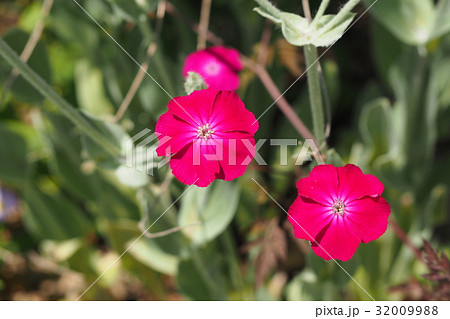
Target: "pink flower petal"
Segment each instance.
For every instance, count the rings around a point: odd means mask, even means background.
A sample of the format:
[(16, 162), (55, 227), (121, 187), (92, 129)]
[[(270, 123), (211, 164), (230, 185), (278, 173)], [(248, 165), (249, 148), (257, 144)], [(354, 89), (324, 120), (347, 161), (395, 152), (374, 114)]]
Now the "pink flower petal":
[(343, 217), (335, 214), (334, 217), (330, 224), (320, 232), (316, 238), (317, 243), (315, 242), (312, 243), (312, 250), (320, 257), (326, 260), (335, 259), (346, 261), (350, 259), (354, 254), (361, 241), (352, 228), (349, 222)]
[(202, 90), (194, 91), (188, 96), (176, 97), (169, 102), (168, 106), (169, 110), (173, 115), (195, 127), (196, 130), (197, 127), (208, 123), (212, 107), (218, 91), (211, 89), (206, 90)]
[[(314, 168), (308, 177), (299, 181), (297, 185), (299, 196), (289, 210), (290, 214), (289, 221), (293, 224), (296, 237), (306, 239), (312, 242), (312, 249), (319, 256), (327, 260), (332, 259), (339, 259), (345, 261), (351, 258), (361, 241), (365, 243), (380, 237), (386, 231), (390, 209), (389, 205), (381, 196), (383, 186), (376, 177), (364, 174), (358, 167), (351, 165), (337, 168), (331, 165), (319, 165)], [(294, 221), (298, 222), (302, 227), (295, 225)]]
[(307, 240), (313, 242), (318, 234), (330, 223), (333, 218), (333, 214), (330, 208), (317, 203), (309, 199), (299, 196), (290, 207), (288, 211), (288, 219), (294, 228), (294, 233), (295, 237)]
[(349, 221), (354, 231), (363, 242), (366, 243), (370, 241), (375, 240), (381, 236), (386, 231), (388, 223), (388, 218), (390, 214), (390, 205), (380, 196), (375, 198), (369, 197), (365, 197), (359, 200), (355, 200), (346, 206), (346, 212), (345, 216)]
[[(231, 180), (244, 174), (247, 166), (253, 158), (255, 153), (255, 147), (254, 134), (258, 126), (252, 113), (248, 111), (236, 93), (217, 91), (213, 89), (195, 91), (188, 96), (175, 98), (168, 105), (169, 111), (161, 116), (157, 124), (156, 130), (160, 142), (156, 152), (160, 156), (167, 156), (172, 155), (170, 162), (174, 175), (182, 182), (186, 184), (194, 184), (205, 187), (215, 179)], [(198, 159), (198, 163), (194, 163), (194, 159)]]
[[(221, 169), (217, 176), (217, 178), (229, 181), (234, 179), (244, 174), (249, 162), (253, 159), (255, 152), (255, 142), (251, 134), (237, 132), (233, 132), (233, 134), (228, 133), (218, 133), (217, 136), (221, 139), (223, 147), (223, 159), (219, 163)], [(247, 141), (246, 145), (243, 141)]]
[(192, 142), (196, 137), (197, 133), (197, 129), (192, 125), (173, 116), (170, 112), (165, 112), (167, 113), (162, 114), (160, 118), (157, 123), (155, 131), (158, 135), (159, 143), (158, 147), (156, 151), (158, 156), (167, 156), (175, 153), (182, 149), (186, 145)]
[(339, 189), (338, 193), (339, 198), (340, 198), (346, 202), (364, 197), (365, 196), (377, 196), (382, 194), (384, 188), (382, 183), (375, 177), (371, 175), (363, 173), (360, 168), (351, 164), (349, 164), (343, 167), (338, 167)]
[[(194, 184), (200, 187), (206, 187), (215, 179), (215, 175), (219, 172), (219, 165), (217, 161), (205, 159), (204, 153), (214, 154), (215, 150), (210, 145), (203, 145), (196, 141), (188, 145), (179, 152), (172, 156), (170, 162), (170, 166), (175, 177), (183, 183), (190, 185)], [(195, 157), (197, 153), (199, 161), (198, 163)]]
[(213, 126), (217, 131), (226, 132), (231, 132), (235, 131), (240, 132), (247, 132), (253, 135), (258, 130), (259, 126), (254, 115), (246, 109), (244, 104), (236, 93), (231, 91), (220, 91), (215, 99), (210, 120)]
[(189, 54), (186, 59), (183, 69), (183, 76), (187, 76), (190, 71), (200, 74), (204, 79), (209, 88), (220, 90), (234, 90), (238, 89), (240, 83), (238, 73), (242, 68), (242, 64), (240, 60), (239, 52), (234, 49), (230, 49), (220, 46), (212, 47)]
[(332, 165), (317, 165), (311, 172), (309, 176), (300, 180), (297, 184), (298, 193), (300, 196), (304, 196), (321, 204), (328, 205), (332, 205), (337, 196), (338, 184), (338, 180), (336, 167)]

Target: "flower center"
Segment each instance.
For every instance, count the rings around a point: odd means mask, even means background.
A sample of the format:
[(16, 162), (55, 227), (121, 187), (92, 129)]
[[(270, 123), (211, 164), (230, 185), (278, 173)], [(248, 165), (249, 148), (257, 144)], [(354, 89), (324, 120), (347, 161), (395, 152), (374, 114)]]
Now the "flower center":
[(333, 211), (333, 213), (338, 214), (342, 216), (344, 215), (345, 211), (345, 204), (339, 199), (337, 199), (334, 203), (332, 207)]
[(211, 62), (205, 66), (205, 71), (210, 75), (216, 75), (220, 70), (220, 66), (215, 62)]
[(209, 124), (204, 124), (206, 125), (200, 126), (198, 127), (197, 132), (197, 138), (202, 138), (206, 140), (211, 137), (211, 136), (214, 132), (211, 128)]

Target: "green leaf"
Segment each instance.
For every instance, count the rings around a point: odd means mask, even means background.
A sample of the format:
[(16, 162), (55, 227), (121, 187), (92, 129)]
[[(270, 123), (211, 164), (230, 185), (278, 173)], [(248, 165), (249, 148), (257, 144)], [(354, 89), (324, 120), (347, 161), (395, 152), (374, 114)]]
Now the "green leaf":
[(304, 18), (296, 14), (281, 11), (277, 17), (262, 8), (255, 8), (255, 11), (266, 18), (281, 26), (283, 35), (289, 43), (298, 46), (302, 46), (311, 44), (317, 47), (329, 46), (339, 39), (344, 33), (346, 29), (352, 22), (355, 14), (351, 13), (344, 15), (340, 21), (332, 21), (337, 15), (327, 15), (323, 16), (311, 24)]
[(149, 176), (145, 173), (138, 171), (134, 168), (127, 167), (122, 165), (123, 166), (120, 166), (116, 169), (115, 173), (120, 182), (126, 185), (131, 187), (136, 188), (142, 187), (148, 184), (149, 180)]
[(93, 180), (94, 176), (89, 176), (82, 171), (82, 164), (80, 134), (72, 123), (65, 117), (57, 113), (47, 112), (45, 117), (52, 123), (47, 126), (42, 138), (48, 142), (47, 148), (51, 150), (51, 156), (49, 160), (49, 166), (53, 174), (60, 178), (63, 187), (70, 191), (81, 199), (86, 200), (95, 200), (97, 195)]
[(284, 36), (288, 42), (294, 45), (298, 46), (302, 46), (311, 43), (311, 33), (310, 27), (308, 21), (304, 18), (295, 14), (282, 12), (281, 16), (281, 20), (282, 30)]
[(447, 215), (449, 204), (448, 196), (449, 192), (448, 187), (443, 184), (437, 184), (432, 190), (426, 208), (427, 213), (425, 217), (427, 222), (428, 226), (432, 227), (437, 225), (441, 225), (445, 223), (447, 219)]
[(9, 130), (9, 131), (18, 135), (23, 138), (26, 143), (29, 152), (44, 152), (44, 148), (45, 148), (42, 136), (38, 133), (34, 127), (26, 123), (20, 121), (12, 120), (6, 120), (2, 121), (0, 125), (5, 129)]
[(335, 166), (343, 166), (345, 165), (341, 157), (336, 151), (336, 150), (332, 148), (328, 150), (327, 149), (326, 156), (327, 160), (326, 161), (327, 164), (331, 164)]
[(181, 208), (179, 213), (178, 222), (180, 227), (191, 225), (183, 229), (183, 233), (192, 240), (193, 244), (200, 245), (212, 240), (225, 230), (233, 218), (236, 212), (240, 192), (238, 184), (227, 181), (220, 181), (216, 180), (213, 185), (207, 188), (191, 188), (181, 200)]
[(313, 39), (311, 43), (317, 47), (330, 46), (343, 36), (343, 35), (352, 22), (355, 16), (355, 13), (349, 13), (344, 16), (342, 21), (340, 23), (329, 30), (327, 25), (336, 15), (326, 15), (320, 18), (316, 27), (316, 32), (312, 35)]
[(406, 45), (400, 41), (379, 23), (374, 22), (371, 29), (372, 52), (379, 73), (383, 78), (383, 79), (387, 84), (389, 76), (389, 71), (392, 65), (397, 62), (403, 52)]
[[(123, 149), (129, 137), (122, 127), (117, 124), (108, 122), (84, 111), (83, 114), (88, 121), (110, 141), (123, 151), (121, 157), (126, 153)], [(91, 159), (95, 161), (99, 166), (108, 169), (116, 169), (124, 158), (118, 158), (113, 156), (101, 148), (99, 148), (97, 144), (88, 137), (83, 135), (82, 141), (84, 149), (85, 149)]]
[(359, 126), (364, 141), (371, 151), (371, 158), (372, 160), (377, 157), (388, 153), (391, 149), (392, 145), (395, 141), (395, 137), (393, 132), (391, 120), (392, 116), (390, 101), (384, 98), (380, 98), (364, 106), (360, 117)]
[(65, 240), (77, 237), (84, 237), (88, 231), (92, 230), (92, 226), (81, 209), (65, 198), (60, 194), (52, 194), (52, 196), (44, 193), (34, 184), (28, 184), (25, 190), (25, 198), (26, 206), (24, 216), (24, 222), (26, 226), (38, 239)]
[(123, 189), (123, 185), (119, 183), (113, 174), (113, 172), (99, 170), (98, 178), (94, 180), (96, 192), (96, 200), (90, 203), (91, 204), (90, 209), (96, 212), (96, 215), (100, 218), (112, 220), (125, 219), (139, 220), (140, 215), (139, 209), (134, 199), (134, 190), (128, 193), (129, 189)]
[[(50, 82), (51, 78), (51, 72), (50, 65), (46, 48), (42, 41), (39, 41), (28, 61), (27, 64), (47, 82)], [(19, 99), (30, 104), (42, 102), (44, 99), (42, 95), (30, 84), (22, 77), (18, 76), (11, 87), (11, 92)], [(3, 36), (3, 40), (18, 54), (20, 55), (28, 40), (30, 35), (18, 29), (11, 29)], [(2, 58), (0, 61), (0, 82), (4, 83), (10, 76), (12, 69)]]
[[(176, 274), (179, 261), (178, 255), (169, 252), (162, 249), (157, 240), (144, 237), (140, 238), (137, 242), (133, 244), (134, 240), (140, 236), (142, 232), (138, 227), (138, 223), (134, 221), (123, 219), (112, 222), (107, 220), (104, 229), (107, 235), (108, 240), (111, 242), (115, 250), (120, 254), (126, 249), (131, 246), (128, 252), (135, 259), (146, 266), (165, 274), (173, 276)], [(172, 241), (170, 237), (161, 238), (161, 240)]]
[(131, 255), (139, 261), (153, 269), (165, 274), (173, 276), (176, 275), (178, 267), (179, 260), (178, 256), (170, 254), (162, 250), (155, 242), (150, 239), (143, 238), (132, 246), (129, 251), (130, 255)]
[(189, 259), (183, 260), (179, 263), (176, 280), (177, 285), (182, 293), (192, 300), (227, 300), (227, 293), (224, 273), (225, 265), (222, 256), (218, 254), (216, 246), (214, 250), (211, 246), (204, 249), (194, 252)]
[(154, 10), (158, 1), (156, 0), (108, 0), (117, 10), (118, 13), (123, 16), (125, 20), (135, 21), (143, 14), (149, 11)]
[[(434, 22), (434, 6), (432, 0), (381, 0), (371, 7), (370, 12), (380, 23), (401, 41), (410, 45), (422, 45), (428, 42), (432, 33)], [(364, 0), (368, 6), (374, 2), (371, 0)]]
[(450, 31), (450, 0), (440, 0), (437, 5), (435, 10), (435, 14), (434, 25), (431, 33), (430, 40), (444, 35)]
[(58, 263), (65, 261), (72, 257), (80, 248), (83, 244), (83, 241), (78, 238), (74, 238), (76, 239), (72, 239), (61, 241), (44, 240), (41, 244), (41, 251), (42, 255)]
[(27, 147), (23, 138), (19, 135), (8, 129), (2, 124), (0, 122), (0, 145), (2, 146), (0, 149), (0, 180), (3, 182), (14, 183), (19, 185), (25, 182), (28, 165), (27, 160)]
[(79, 60), (75, 66), (75, 84), (77, 100), (81, 109), (86, 111), (95, 116), (100, 116), (113, 113), (113, 107), (105, 95), (103, 77), (101, 70), (91, 65), (91, 63), (87, 60)]

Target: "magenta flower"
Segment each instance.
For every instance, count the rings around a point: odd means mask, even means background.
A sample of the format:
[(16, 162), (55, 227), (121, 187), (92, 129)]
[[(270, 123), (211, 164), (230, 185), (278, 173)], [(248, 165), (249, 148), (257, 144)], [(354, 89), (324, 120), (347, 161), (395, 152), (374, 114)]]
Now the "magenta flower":
[(244, 174), (247, 166), (253, 158), (255, 151), (254, 135), (258, 128), (258, 123), (252, 113), (246, 109), (244, 104), (236, 93), (231, 91), (218, 91), (214, 89), (207, 89), (192, 92), (189, 96), (177, 97), (171, 100), (168, 105), (169, 110), (160, 117), (156, 126), (159, 142), (156, 152), (158, 156), (170, 156), (170, 166), (174, 174), (182, 183), (190, 185), (194, 184), (201, 187), (206, 187), (215, 179), (231, 180)]
[(335, 167), (331, 165), (320, 165), (315, 167), (308, 177), (301, 179), (297, 184), (298, 196), (289, 209), (289, 220), (294, 228), (294, 233), (297, 238), (305, 239), (312, 242), (312, 249), (319, 256), (327, 260), (336, 259), (347, 261), (353, 256), (360, 242), (366, 243), (380, 237), (387, 230), (388, 217), (390, 213), (390, 206), (381, 196), (384, 186), (376, 177), (363, 173), (357, 166), (349, 164), (344, 167)]
[(192, 53), (187, 56), (183, 69), (183, 76), (187, 77), (189, 72), (195, 72), (201, 75), (209, 88), (213, 88), (219, 90), (238, 90), (240, 82), (238, 74), (242, 69), (242, 64), (239, 57), (239, 52), (234, 49), (230, 49), (220, 46), (212, 47), (198, 51)]

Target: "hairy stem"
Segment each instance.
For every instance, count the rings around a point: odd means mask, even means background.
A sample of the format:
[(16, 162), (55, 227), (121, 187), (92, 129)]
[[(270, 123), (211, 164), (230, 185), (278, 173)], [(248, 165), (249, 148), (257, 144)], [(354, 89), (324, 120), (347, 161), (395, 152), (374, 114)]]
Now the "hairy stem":
[(120, 152), (120, 148), (115, 145), (94, 128), (80, 113), (78, 110), (71, 105), (63, 98), (47, 83), (33, 70), (25, 63), (20, 58), (0, 37), (0, 55), (12, 66), (36, 89), (45, 97), (55, 105), (59, 111), (75, 124), (80, 130), (102, 148), (113, 156), (117, 156)]
[(320, 147), (325, 142), (324, 131), (324, 120), (323, 105), (320, 82), (320, 78), (317, 66), (318, 61), (318, 57), (317, 48), (312, 45), (304, 45), (304, 51), (306, 63), (308, 85), (310, 102), (313, 120), (313, 126), (314, 134), (317, 140), (317, 146)]
[(320, 19), (324, 14), (329, 4), (330, 0), (322, 0), (321, 4), (314, 18), (316, 21)]

